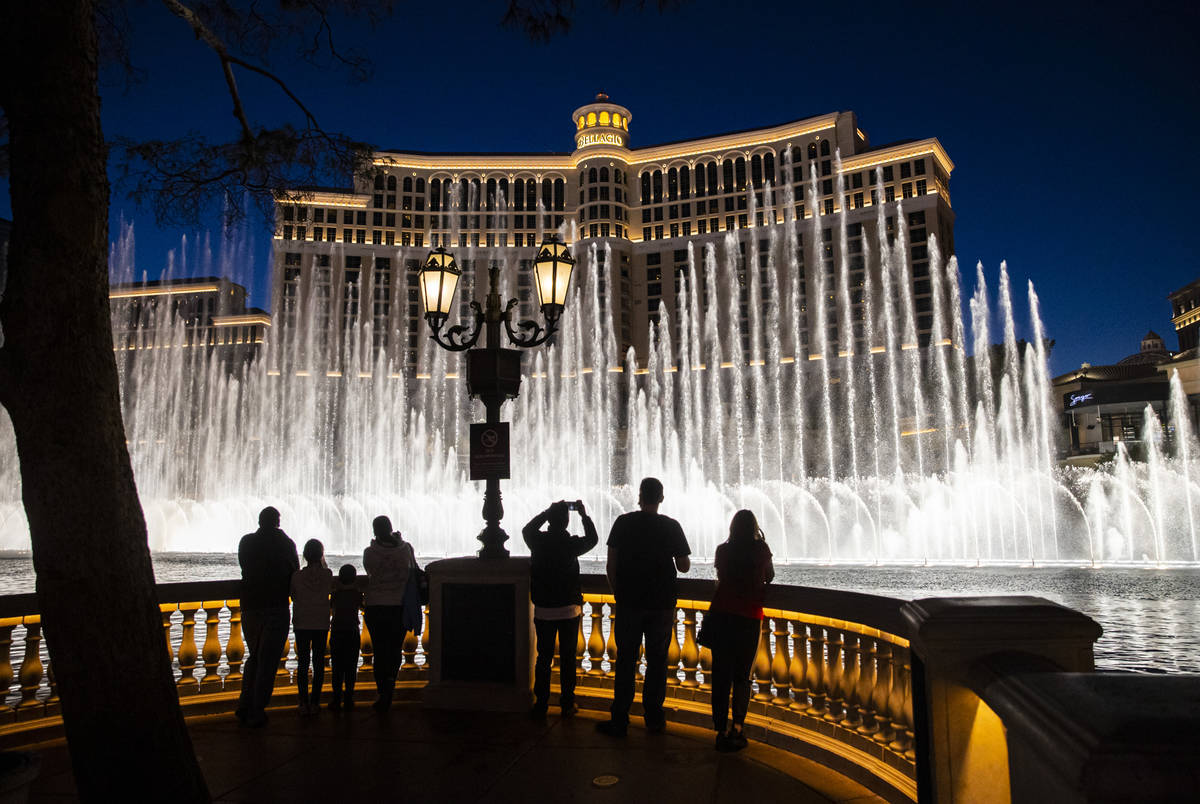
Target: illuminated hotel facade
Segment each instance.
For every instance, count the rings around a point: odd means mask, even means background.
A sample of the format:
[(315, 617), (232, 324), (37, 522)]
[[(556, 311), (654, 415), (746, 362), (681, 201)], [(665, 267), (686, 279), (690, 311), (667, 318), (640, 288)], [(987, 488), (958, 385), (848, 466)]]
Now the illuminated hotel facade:
[[(468, 318), (467, 302), (486, 293), (487, 267), (497, 260), (525, 319), (535, 316), (532, 262), (540, 239), (558, 230), (585, 255), (594, 243), (597, 257), (579, 265), (594, 272), (600, 304), (612, 313), (614, 339), (623, 352), (632, 345), (643, 365), (660, 306), (670, 314), (688, 271), (701, 272), (704, 249), (710, 246), (725, 255), (736, 240), (739, 276), (756, 263), (764, 282), (783, 282), (785, 270), (799, 271), (802, 289), (806, 263), (822, 262), (831, 290), (834, 265), (846, 257), (853, 319), (862, 321), (864, 254), (877, 251), (880, 203), (890, 240), (905, 226), (918, 339), (925, 345), (933, 328), (928, 243), (936, 235), (943, 255), (953, 254), (953, 214), (948, 187), (953, 163), (936, 138), (872, 148), (853, 112), (837, 112), (769, 127), (639, 148), (630, 147), (631, 111), (601, 96), (572, 112), (573, 151), (559, 154), (453, 154), (380, 151), (375, 156), (376, 174), (347, 189), (317, 188), (297, 191), (276, 205), (273, 304), (279, 334), (304, 344), (301, 359), (336, 373), (353, 337), (370, 339), (361, 346), (413, 371), (423, 339), (416, 274), (430, 248), (444, 246), (453, 251), (464, 273), (458, 297), (462, 318)], [(862, 354), (869, 348), (860, 323), (839, 330), (831, 313), (828, 348)], [(802, 232), (796, 260), (777, 252), (789, 241), (778, 233), (793, 221)], [(800, 333), (784, 335), (792, 354), (812, 350), (805, 320)], [(840, 215), (847, 221), (846, 256), (839, 236)], [(742, 318), (746, 318), (748, 283), (742, 283)], [(767, 277), (769, 264), (781, 275)]]

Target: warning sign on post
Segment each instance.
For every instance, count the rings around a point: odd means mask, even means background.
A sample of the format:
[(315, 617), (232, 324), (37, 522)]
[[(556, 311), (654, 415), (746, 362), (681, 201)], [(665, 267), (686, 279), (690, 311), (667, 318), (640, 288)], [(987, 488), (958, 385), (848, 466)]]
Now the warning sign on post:
[(472, 423), (470, 431), (470, 480), (506, 479), (510, 478), (509, 443), (509, 423)]

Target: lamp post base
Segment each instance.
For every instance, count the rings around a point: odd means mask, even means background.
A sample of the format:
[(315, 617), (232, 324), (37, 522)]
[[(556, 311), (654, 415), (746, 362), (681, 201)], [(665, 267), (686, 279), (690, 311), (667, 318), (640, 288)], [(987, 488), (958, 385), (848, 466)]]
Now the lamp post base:
[(504, 545), (509, 538), (505, 531), (496, 524), (490, 524), (481, 531), (477, 537), (482, 546), (476, 555), (482, 559), (507, 559), (511, 555)]

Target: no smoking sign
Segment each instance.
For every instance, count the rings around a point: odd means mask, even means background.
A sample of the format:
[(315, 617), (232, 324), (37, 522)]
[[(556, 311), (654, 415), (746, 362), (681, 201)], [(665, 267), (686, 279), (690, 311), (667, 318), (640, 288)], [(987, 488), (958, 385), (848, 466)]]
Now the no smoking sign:
[(506, 479), (510, 477), (509, 434), (509, 424), (505, 423), (475, 423), (470, 425), (470, 480)]

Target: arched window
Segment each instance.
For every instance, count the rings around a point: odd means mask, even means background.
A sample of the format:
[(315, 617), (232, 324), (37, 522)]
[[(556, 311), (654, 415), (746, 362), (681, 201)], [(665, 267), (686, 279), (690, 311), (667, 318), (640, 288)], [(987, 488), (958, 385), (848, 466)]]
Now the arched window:
[(763, 181), (763, 172), (762, 157), (757, 154), (752, 157), (751, 164), (751, 177), (753, 185), (756, 189), (761, 189)]
[(702, 163), (696, 166), (695, 175), (695, 190), (697, 197), (703, 197), (706, 191), (705, 178), (705, 165)]
[(653, 203), (661, 203), (663, 199), (663, 175), (660, 170), (656, 170), (653, 174)]
[(523, 180), (519, 178), (514, 180), (512, 190), (512, 196), (511, 201), (513, 209), (520, 211), (524, 209), (524, 199)]
[(382, 174), (377, 174), (374, 178), (374, 189), (379, 190), (384, 190), (384, 178)]
[(498, 184), (498, 194), (497, 201), (498, 205), (501, 210), (506, 209), (511, 200), (509, 192), (509, 184), (507, 178), (500, 178)]
[(642, 173), (640, 178), (641, 190), (641, 205), (645, 206), (651, 203), (651, 177), (649, 171)]
[(481, 207), (482, 200), (481, 195), (481, 182), (479, 178), (475, 178), (471, 180), (472, 195), (471, 200), (471, 210), (478, 211)]
[(717, 165), (715, 161), (708, 163), (707, 168), (706, 167), (708, 194), (716, 194), (718, 191)]
[(565, 207), (565, 181), (558, 177), (554, 182), (554, 211), (564, 211)]
[(744, 158), (738, 157), (735, 163), (736, 183), (736, 187), (738, 191), (745, 191), (746, 187), (746, 163)]
[(774, 184), (776, 179), (775, 168), (775, 158), (773, 152), (769, 152), (763, 156), (763, 167), (765, 179), (773, 184)]
[(614, 127), (621, 127), (622, 116), (618, 113), (614, 113), (612, 119), (612, 123)]
[(672, 201), (677, 200), (679, 188), (678, 173), (677, 168), (670, 168), (667, 174), (667, 194), (668, 200)]
[(440, 179), (432, 179), (430, 182), (430, 210), (441, 210), (441, 185), (442, 183)]
[(809, 160), (813, 160), (817, 158), (817, 147), (815, 143), (810, 143), (807, 147), (807, 157)]
[(387, 190), (391, 192), (395, 192), (396, 188), (396, 177), (390, 174), (387, 178)]
[(691, 181), (690, 168), (687, 166), (682, 166), (679, 171), (680, 196), (684, 199), (690, 198), (691, 194)]
[(581, 114), (577, 122), (577, 130), (583, 128), (585, 124), (585, 117)]
[(545, 210), (551, 210), (553, 207), (553, 183), (551, 179), (545, 178), (542, 182), (542, 205)]
[(618, 168), (614, 168), (614, 181), (618, 184), (624, 185), (624, 173)]
[(593, 184), (597, 183), (598, 179), (598, 173), (596, 167), (591, 167), (588, 172), (588, 179), (589, 183)]
[[(413, 181), (411, 175), (404, 178), (402, 185), (403, 192), (412, 192), (413, 186)], [(394, 177), (389, 177), (389, 190), (395, 190), (395, 182)]]
[(734, 187), (734, 168), (732, 160), (726, 159), (722, 165), (722, 191), (727, 193), (733, 191)]
[(609, 112), (605, 111), (601, 111), (598, 116), (599, 124), (604, 126), (608, 126), (611, 120)]
[(599, 181), (602, 183), (608, 183), (610, 179), (608, 167), (604, 166), (599, 169)]
[(415, 188), (416, 192), (420, 194), (424, 194), (425, 190), (425, 178), (417, 178)]
[(528, 211), (535, 211), (537, 208), (537, 181), (531, 178), (526, 180), (526, 206)]
[(496, 198), (497, 186), (496, 179), (491, 178), (487, 180), (486, 189), (486, 207), (488, 211), (496, 210)]
[(830, 144), (829, 140), (822, 140), (820, 144), (820, 150), (821, 156), (830, 156)]
[(596, 116), (595, 112), (589, 112), (587, 115), (586, 125), (589, 127), (596, 126)]
[(469, 199), (469, 192), (470, 184), (468, 179), (464, 178), (459, 181), (458, 190), (457, 207), (464, 210), (468, 207)]
[(581, 170), (579, 173), (579, 186), (583, 188), (585, 181), (585, 172)]

